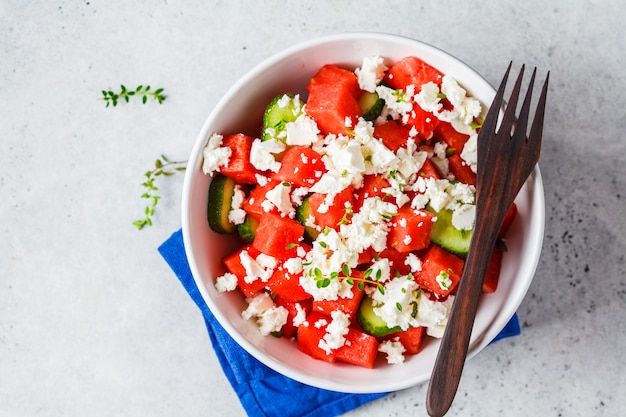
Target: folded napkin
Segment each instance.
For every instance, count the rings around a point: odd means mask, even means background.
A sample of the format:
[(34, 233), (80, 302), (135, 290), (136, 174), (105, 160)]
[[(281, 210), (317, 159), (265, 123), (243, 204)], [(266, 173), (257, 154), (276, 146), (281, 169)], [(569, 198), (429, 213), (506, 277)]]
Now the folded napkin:
[[(212, 345), (225, 374), (240, 400), (243, 407), (249, 416), (254, 417), (331, 417), (341, 415), (366, 403), (384, 396), (389, 393), (359, 394), (340, 393), (317, 388), (295, 381), (272, 370), (254, 358), (236, 343), (219, 324), (206, 305), (195, 283), (186, 258), (181, 230), (178, 230), (157, 249), (169, 265), (191, 297), (200, 309), (204, 317)], [(520, 326), (515, 315), (495, 340), (520, 334)]]

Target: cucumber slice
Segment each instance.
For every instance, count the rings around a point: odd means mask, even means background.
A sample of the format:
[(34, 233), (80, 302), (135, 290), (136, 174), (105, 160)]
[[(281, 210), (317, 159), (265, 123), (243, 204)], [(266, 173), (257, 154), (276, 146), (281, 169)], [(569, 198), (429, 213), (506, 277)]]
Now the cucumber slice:
[(287, 122), (293, 122), (302, 114), (302, 110), (304, 103), (298, 99), (296, 99), (296, 95), (292, 94), (282, 94), (274, 98), (265, 110), (263, 118), (263, 127), (262, 140), (268, 140), (274, 138), (285, 142), (286, 136), (280, 134), (286, 130)]
[(243, 223), (242, 223), (237, 226), (237, 231), (242, 239), (246, 242), (250, 243), (254, 240), (258, 226), (258, 221), (254, 218), (248, 215), (247, 215)]
[(312, 215), (312, 211), (310, 206), (309, 197), (306, 197), (300, 206), (296, 208), (296, 212), (295, 219), (301, 224), (305, 227), (304, 238), (310, 242), (314, 241), (318, 236), (320, 232), (314, 228), (306, 225), (308, 218)]
[(361, 96), (358, 101), (360, 107), (362, 111), (363, 115), (362, 117), (367, 121), (372, 121), (376, 119), (381, 114), (384, 104), (384, 100), (381, 99), (376, 92), (369, 92), (365, 91)]
[(437, 218), (436, 222), (433, 225), (431, 233), (431, 241), (441, 247), (459, 256), (466, 256), (469, 250), (470, 241), (473, 234), (473, 230), (460, 230), (454, 227), (452, 223), (452, 216), (453, 212), (451, 210), (443, 209), (438, 212), (427, 206), (427, 210), (435, 214)]
[(216, 233), (225, 234), (231, 234), (236, 232), (237, 227), (228, 220), (228, 215), (231, 208), (232, 200), (236, 183), (234, 180), (221, 174), (215, 176), (210, 184), (208, 194), (207, 217), (210, 228)]
[(385, 323), (383, 319), (376, 315), (373, 309), (372, 299), (368, 296), (364, 296), (356, 315), (357, 322), (365, 332), (373, 336), (378, 337), (386, 336), (401, 330), (402, 329), (398, 326), (391, 328)]

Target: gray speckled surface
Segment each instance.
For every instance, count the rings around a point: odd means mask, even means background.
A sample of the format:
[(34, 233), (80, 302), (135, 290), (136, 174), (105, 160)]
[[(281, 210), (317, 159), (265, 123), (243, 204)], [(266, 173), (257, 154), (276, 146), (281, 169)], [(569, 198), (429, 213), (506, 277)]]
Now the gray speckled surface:
[[(529, 1), (523, 2), (395, 1), (384, 7), (378, 2), (313, 2), (89, 1), (0, 1), (0, 278), (0, 416), (119, 415), (235, 416), (245, 414), (220, 369), (208, 339), (201, 316), (155, 249), (179, 226), (181, 176), (163, 181), (155, 227), (138, 232), (131, 225), (144, 208), (140, 199), (142, 175), (162, 152), (175, 159), (185, 159), (206, 116), (227, 88), (258, 61), (296, 42), (331, 33), (366, 30), (403, 34), (431, 43), (463, 59), (495, 85), (510, 59), (551, 70), (551, 86), (541, 162), (546, 196), (545, 243), (536, 276), (519, 310), (523, 335), (494, 344), (467, 363), (451, 416), (617, 416), (626, 415), (626, 367), (623, 360), (626, 343), (626, 140), (626, 55), (624, 48), (626, 11), (619, 0)], [(350, 417), (424, 415), (425, 385), (396, 393), (351, 412)], [(99, 91), (120, 84), (150, 83), (165, 87), (168, 97), (162, 106), (133, 104), (105, 110)]]

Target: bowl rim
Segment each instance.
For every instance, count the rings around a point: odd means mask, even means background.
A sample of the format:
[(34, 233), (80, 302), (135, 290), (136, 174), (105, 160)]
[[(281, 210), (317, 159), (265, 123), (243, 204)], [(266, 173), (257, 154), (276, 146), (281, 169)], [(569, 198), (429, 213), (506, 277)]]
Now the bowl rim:
[[(218, 115), (240, 89), (261, 73), (295, 53), (328, 43), (355, 40), (379, 40), (418, 45), (433, 54), (442, 56), (447, 60), (455, 61), (479, 78), (495, 93), (495, 89), (478, 73), (471, 67), (459, 59), (439, 48), (419, 40), (404, 36), (378, 32), (348, 32), (339, 34), (322, 36), (294, 44), (270, 56), (251, 68), (228, 89), (210, 112), (194, 142), (185, 174), (182, 193), (181, 215), (183, 240), (185, 252), (194, 281), (203, 300), (218, 322), (237, 343), (252, 356), (270, 368), (288, 377), (306, 384), (340, 392), (365, 393), (386, 392), (410, 387), (426, 381), (422, 378), (405, 381), (399, 381), (394, 385), (387, 384), (383, 387), (349, 387), (345, 384), (334, 380), (325, 380), (321, 384), (319, 378), (311, 376), (290, 368), (262, 351), (239, 333), (217, 306), (208, 292), (203, 281), (192, 251), (191, 228), (191, 212), (189, 204), (193, 177), (198, 174), (202, 161), (202, 150)], [(516, 289), (519, 296), (510, 302), (499, 312), (483, 333), (473, 340), (469, 347), (467, 359), (474, 357), (496, 337), (517, 311), (533, 279), (538, 263), (543, 241), (545, 221), (545, 199), (540, 169), (537, 164), (526, 184), (532, 195), (531, 205), (536, 221), (531, 224), (532, 228), (530, 235), (536, 239), (525, 244), (529, 251), (528, 262), (521, 266), (525, 276), (529, 276), (524, 287)]]

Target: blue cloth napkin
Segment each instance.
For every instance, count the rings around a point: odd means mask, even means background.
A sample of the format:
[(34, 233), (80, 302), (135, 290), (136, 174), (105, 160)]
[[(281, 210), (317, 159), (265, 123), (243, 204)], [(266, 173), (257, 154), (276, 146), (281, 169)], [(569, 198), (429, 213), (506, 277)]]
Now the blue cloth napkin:
[[(366, 403), (384, 396), (389, 393), (361, 394), (348, 394), (320, 389), (295, 381), (276, 372), (261, 363), (249, 354), (234, 341), (219, 324), (206, 305), (195, 283), (186, 258), (181, 230), (178, 230), (157, 249), (169, 265), (204, 316), (210, 340), (225, 374), (240, 400), (243, 407), (249, 416), (256, 417), (333, 417), (343, 414)], [(521, 334), (518, 319), (515, 315), (495, 340)]]

